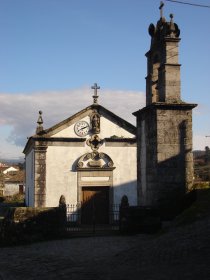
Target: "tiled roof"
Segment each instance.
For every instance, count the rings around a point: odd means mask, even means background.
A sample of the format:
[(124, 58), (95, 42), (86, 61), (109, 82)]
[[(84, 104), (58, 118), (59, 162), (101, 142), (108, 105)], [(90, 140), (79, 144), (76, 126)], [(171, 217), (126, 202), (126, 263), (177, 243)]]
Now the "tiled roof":
[(23, 170), (19, 170), (21, 171), (7, 173), (4, 177), (5, 183), (9, 182), (12, 183), (23, 183), (25, 180), (25, 171)]

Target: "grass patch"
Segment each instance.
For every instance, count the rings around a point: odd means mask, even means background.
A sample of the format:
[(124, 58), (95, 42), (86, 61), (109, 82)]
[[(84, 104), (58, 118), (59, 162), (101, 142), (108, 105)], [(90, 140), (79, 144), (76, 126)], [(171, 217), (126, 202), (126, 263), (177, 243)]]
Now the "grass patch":
[(192, 223), (196, 221), (204, 218), (208, 216), (210, 216), (210, 190), (209, 188), (207, 189), (198, 189), (197, 192), (197, 198), (195, 202), (187, 209), (180, 214), (180, 215), (176, 217), (175, 221), (175, 225), (180, 226)]

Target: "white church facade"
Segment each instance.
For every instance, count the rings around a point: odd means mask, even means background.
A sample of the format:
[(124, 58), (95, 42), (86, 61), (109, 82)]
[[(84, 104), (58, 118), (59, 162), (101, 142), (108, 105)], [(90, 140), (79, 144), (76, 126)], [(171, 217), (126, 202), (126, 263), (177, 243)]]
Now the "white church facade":
[(38, 126), (35, 135), (29, 138), (24, 150), (26, 157), (26, 205), (34, 207), (53, 207), (58, 206), (60, 198), (64, 198), (67, 204), (81, 204), (86, 207), (87, 211), (83, 211), (84, 217), (88, 212), (88, 208), (92, 203), (99, 214), (98, 222), (103, 223), (109, 223), (109, 207), (114, 204), (120, 204), (122, 197), (126, 196), (131, 206), (152, 207), (160, 210), (166, 217), (169, 210), (173, 213), (180, 210), (186, 194), (192, 189), (193, 183), (192, 127), (192, 109), (198, 105), (184, 102), (181, 98), (179, 52), (180, 30), (171, 13), (169, 22), (162, 15), (163, 2), (160, 6), (160, 18), (155, 25), (151, 23), (148, 30), (151, 37), (150, 50), (146, 53), (147, 61), (146, 94), (146, 106), (133, 114), (137, 120), (137, 128), (98, 104), (97, 83), (92, 88), (94, 89), (93, 104), (67, 119), (44, 131), (41, 111), (38, 121)]
[(116, 115), (98, 104), (97, 83), (94, 87), (93, 104), (65, 120), (44, 131), (43, 127), (42, 112), (40, 112), (36, 134), (29, 138), (24, 150), (26, 158), (26, 206), (37, 207), (55, 207), (59, 205), (59, 200), (61, 196), (65, 197), (66, 204), (82, 204), (88, 206), (93, 202), (97, 213), (101, 213), (101, 217), (98, 217), (99, 222), (108, 223), (108, 213), (111, 205), (116, 204), (120, 204), (122, 197), (126, 195), (130, 205), (137, 205), (137, 189), (136, 134), (136, 127)]

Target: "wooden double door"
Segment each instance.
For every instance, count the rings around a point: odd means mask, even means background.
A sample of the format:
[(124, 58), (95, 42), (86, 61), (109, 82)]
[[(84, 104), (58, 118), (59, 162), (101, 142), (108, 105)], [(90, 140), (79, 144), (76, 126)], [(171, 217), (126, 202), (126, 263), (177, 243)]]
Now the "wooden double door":
[(109, 187), (102, 187), (98, 186), (100, 187), (83, 187), (82, 190), (82, 197), (81, 216), (81, 220), (82, 224), (108, 224), (109, 222)]

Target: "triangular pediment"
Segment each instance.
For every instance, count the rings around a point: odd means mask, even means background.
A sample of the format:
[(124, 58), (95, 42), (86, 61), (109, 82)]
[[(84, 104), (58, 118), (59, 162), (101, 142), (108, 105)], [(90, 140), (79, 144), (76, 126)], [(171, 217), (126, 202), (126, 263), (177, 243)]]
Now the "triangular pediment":
[(100, 105), (91, 105), (82, 110), (68, 118), (57, 124), (47, 129), (42, 132), (42, 136), (55, 137), (53, 136), (59, 135), (60, 132), (68, 128), (73, 125), (77, 122), (83, 119), (85, 120), (87, 118), (94, 112), (92, 111), (97, 111), (100, 115), (108, 120), (115, 125), (116, 125), (120, 127), (134, 136), (136, 135), (136, 127), (131, 124), (118, 116)]
[[(68, 141), (85, 141), (85, 136), (80, 136), (76, 135), (75, 130), (75, 125), (80, 121), (86, 122), (90, 124), (91, 120), (91, 116), (94, 112), (99, 114), (100, 118), (101, 126), (101, 130), (100, 137), (108, 139), (117, 139), (121, 138), (124, 139), (128, 138), (131, 139), (136, 137), (136, 127), (128, 122), (107, 109), (102, 106), (97, 104), (92, 104), (94, 105), (89, 106), (68, 118), (47, 129), (41, 131), (37, 134), (34, 135), (29, 138), (24, 150), (24, 154), (34, 141), (49, 141), (57, 139), (56, 141), (61, 141), (59, 142)], [(93, 133), (90, 131), (86, 137), (90, 137)]]

